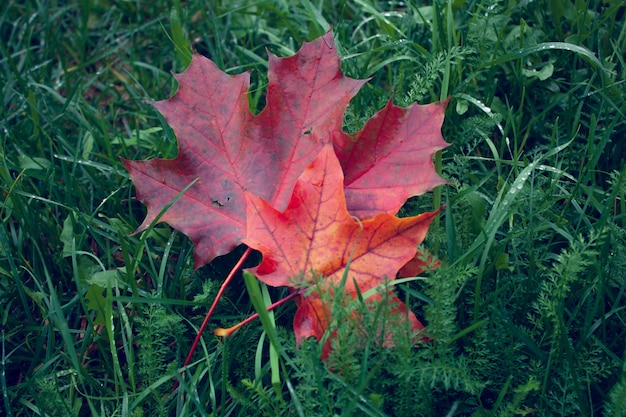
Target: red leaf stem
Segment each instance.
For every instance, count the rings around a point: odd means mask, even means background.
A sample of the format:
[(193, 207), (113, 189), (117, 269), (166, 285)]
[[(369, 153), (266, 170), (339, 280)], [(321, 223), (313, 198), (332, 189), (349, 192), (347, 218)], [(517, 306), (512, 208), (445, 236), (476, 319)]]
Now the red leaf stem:
[(214, 301), (206, 315), (205, 318), (198, 331), (195, 339), (184, 363), (183, 366), (188, 366), (202, 335), (214, 311), (225, 290), (236, 273), (241, 267), (245, 261), (252, 252), (252, 248), (248, 247), (222, 284), (214, 300)]
[[(218, 328), (214, 329), (214, 334), (217, 336), (228, 337), (232, 335), (235, 331), (259, 317), (259, 313), (255, 313), (249, 317), (234, 326), (226, 329), (222, 328)], [(281, 299), (270, 305), (266, 309), (267, 312), (271, 311), (281, 305), (297, 296), (301, 295), (301, 291), (294, 291), (287, 296)]]

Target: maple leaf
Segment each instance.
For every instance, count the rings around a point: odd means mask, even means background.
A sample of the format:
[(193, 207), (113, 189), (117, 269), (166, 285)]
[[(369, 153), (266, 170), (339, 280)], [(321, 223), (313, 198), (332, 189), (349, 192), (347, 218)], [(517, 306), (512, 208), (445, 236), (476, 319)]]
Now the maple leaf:
[(195, 268), (203, 266), (217, 256), (228, 253), (238, 245), (245, 234), (246, 218), (245, 189), (271, 203), (277, 210), (283, 210), (289, 201), (295, 182), (302, 172), (314, 159), (325, 144), (331, 142), (333, 132), (341, 131), (342, 116), (350, 100), (366, 80), (354, 80), (342, 75), (331, 31), (324, 36), (303, 45), (296, 55), (282, 59), (270, 54), (266, 106), (257, 116), (250, 112), (248, 102), (249, 72), (232, 76), (221, 71), (208, 59), (195, 55), (187, 71), (175, 76), (178, 82), (178, 92), (168, 100), (153, 103), (175, 132), (179, 143), (177, 158), (140, 161), (122, 160), (135, 185), (137, 197), (147, 206), (147, 215), (137, 231), (145, 230), (165, 207), (191, 183), (198, 180), (160, 219), (188, 236), (194, 244)]
[(372, 117), (359, 132), (351, 135), (338, 131), (333, 138), (335, 151), (344, 170), (344, 180), (347, 205), (351, 214), (361, 218), (367, 218), (380, 213), (396, 214), (409, 197), (422, 194), (439, 185), (446, 183), (436, 172), (433, 165), (432, 157), (435, 152), (448, 146), (440, 133), (448, 100), (441, 102), (424, 105), (415, 104), (407, 108), (395, 106), (390, 100), (385, 107)]
[[(343, 292), (354, 296), (380, 286), (387, 277), (394, 277), (400, 268), (415, 256), (418, 244), (423, 241), (431, 221), (438, 212), (424, 213), (414, 217), (400, 218), (384, 213), (362, 221), (355, 220), (348, 212), (343, 187), (344, 178), (340, 164), (332, 148), (328, 145), (303, 173), (296, 183), (291, 200), (283, 213), (253, 193), (246, 193), (247, 205), (247, 235), (243, 242), (252, 248), (259, 250), (263, 256), (261, 263), (252, 270), (259, 280), (273, 286), (299, 286), (294, 278), (310, 272), (324, 277), (325, 284), (300, 297), (298, 310), (294, 319), (294, 330), (298, 344), (306, 337), (314, 336), (319, 340), (327, 329), (330, 307), (321, 299), (318, 291), (336, 287), (342, 284), (342, 278), (349, 264), (348, 278), (344, 284)], [(405, 314), (412, 330), (419, 330), (424, 328), (411, 311)], [(404, 311), (407, 307), (394, 295), (391, 300), (396, 312)], [(375, 296), (366, 300), (371, 303), (381, 299)]]

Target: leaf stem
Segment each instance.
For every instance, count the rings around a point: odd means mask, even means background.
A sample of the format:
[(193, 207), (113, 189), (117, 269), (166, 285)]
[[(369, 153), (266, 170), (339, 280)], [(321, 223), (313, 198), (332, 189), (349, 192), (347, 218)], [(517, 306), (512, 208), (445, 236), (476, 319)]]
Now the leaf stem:
[[(259, 317), (259, 313), (255, 313), (246, 319), (235, 325), (229, 328), (216, 328), (213, 333), (217, 336), (228, 337), (232, 335), (235, 331)], [(267, 305), (266, 311), (271, 311), (279, 306), (301, 294), (301, 291), (294, 291), (287, 296), (268, 306)]]
[(251, 253), (253, 249), (248, 247), (240, 259), (231, 271), (221, 286), (209, 310), (206, 315), (204, 320), (199, 329), (189, 352), (183, 365), (184, 368), (190, 363), (193, 355), (203, 333), (215, 309), (225, 290), (237, 272)]

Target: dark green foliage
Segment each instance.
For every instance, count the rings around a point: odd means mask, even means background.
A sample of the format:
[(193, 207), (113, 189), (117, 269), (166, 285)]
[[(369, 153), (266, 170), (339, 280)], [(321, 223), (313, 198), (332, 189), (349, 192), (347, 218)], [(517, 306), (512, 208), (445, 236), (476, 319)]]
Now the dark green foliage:
[[(0, 6), (0, 343), (1, 414), (9, 416), (158, 416), (162, 415), (259, 416), (623, 416), (626, 412), (626, 158), (625, 7), (623, 1), (519, 1), (500, 0), (412, 2), (360, 0), (226, 1), (6, 0)], [(237, 277), (224, 297), (188, 369), (180, 369), (210, 302), (244, 248), (194, 272), (191, 243), (164, 224), (132, 236), (145, 213), (119, 160), (175, 156), (177, 138), (146, 101), (169, 98), (177, 86), (170, 73), (184, 70), (192, 50), (207, 56), (230, 74), (251, 70), (250, 109), (260, 112), (265, 101), (267, 50), (282, 56), (294, 53), (302, 42), (323, 34), (332, 26), (347, 75), (372, 79), (352, 101), (344, 119), (346, 131), (355, 131), (390, 98), (400, 105), (450, 99), (443, 134), (452, 145), (434, 159), (450, 184), (409, 201), (399, 214), (409, 215), (446, 204), (441, 222), (434, 222), (425, 244), (444, 264), (421, 279), (396, 285), (395, 290), (425, 324), (431, 340), (413, 345), (407, 333), (387, 349), (375, 342), (380, 327), (393, 325), (386, 304), (371, 312), (358, 301), (337, 303), (333, 311), (334, 349), (328, 363), (320, 361), (321, 345), (310, 339), (297, 350), (291, 329), (294, 305), (283, 305), (261, 324), (253, 322), (225, 341), (210, 334), (213, 328), (231, 326), (254, 312), (253, 299), (266, 304), (286, 296), (286, 290), (261, 287), (255, 296)], [(359, 332), (350, 323), (355, 312), (363, 319)]]
[(166, 395), (170, 387), (166, 385), (151, 389), (151, 385), (157, 383), (162, 376), (169, 374), (174, 374), (178, 366), (177, 360), (178, 354), (176, 347), (180, 342), (184, 343), (180, 336), (184, 329), (182, 325), (182, 318), (178, 315), (168, 314), (162, 306), (157, 304), (149, 304), (137, 319), (135, 328), (137, 333), (135, 341), (137, 345), (135, 364), (137, 379), (137, 385), (142, 388), (151, 390), (151, 394), (147, 397), (142, 409), (148, 415), (164, 415), (166, 409), (163, 399)]

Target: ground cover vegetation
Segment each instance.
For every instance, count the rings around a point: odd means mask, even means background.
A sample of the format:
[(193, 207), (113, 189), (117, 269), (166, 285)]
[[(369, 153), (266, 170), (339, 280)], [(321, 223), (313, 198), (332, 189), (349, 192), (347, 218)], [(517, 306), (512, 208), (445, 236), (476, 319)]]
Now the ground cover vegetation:
[[(0, 238), (0, 381), (3, 416), (317, 415), (420, 416), (621, 416), (626, 414), (626, 167), (625, 8), (623, 1), (441, 1), (420, 3), (387, 1), (179, 1), (171, 2), (8, 0), (0, 6), (1, 163)], [(286, 289), (268, 287), (247, 274), (235, 278), (225, 293), (189, 366), (182, 364), (218, 288), (245, 248), (194, 271), (193, 247), (188, 238), (162, 222), (132, 236), (146, 214), (120, 158), (132, 160), (176, 157), (178, 141), (169, 126), (147, 101), (167, 99), (177, 90), (171, 73), (185, 70), (193, 50), (208, 57), (230, 74), (251, 70), (250, 108), (255, 113), (264, 107), (267, 82), (267, 50), (279, 56), (292, 55), (302, 45), (332, 28), (345, 75), (359, 79), (369, 78), (344, 115), (344, 130), (354, 133), (390, 99), (402, 106), (450, 99), (442, 132), (450, 146), (433, 158), (448, 184), (408, 201), (398, 214), (405, 217), (446, 206), (432, 225), (423, 246), (441, 260), (441, 266), (395, 288), (397, 294), (426, 326), (431, 341), (417, 344), (399, 337), (392, 348), (382, 348), (348, 326), (356, 311), (373, 335), (387, 320), (389, 308), (370, 310), (359, 299), (333, 304), (333, 350), (327, 361), (320, 361), (322, 345), (311, 339), (297, 349), (291, 322), (297, 306), (288, 303), (265, 315), (262, 308), (289, 294)], [(230, 327), (257, 311), (261, 317), (226, 338), (214, 336), (211, 329)]]

